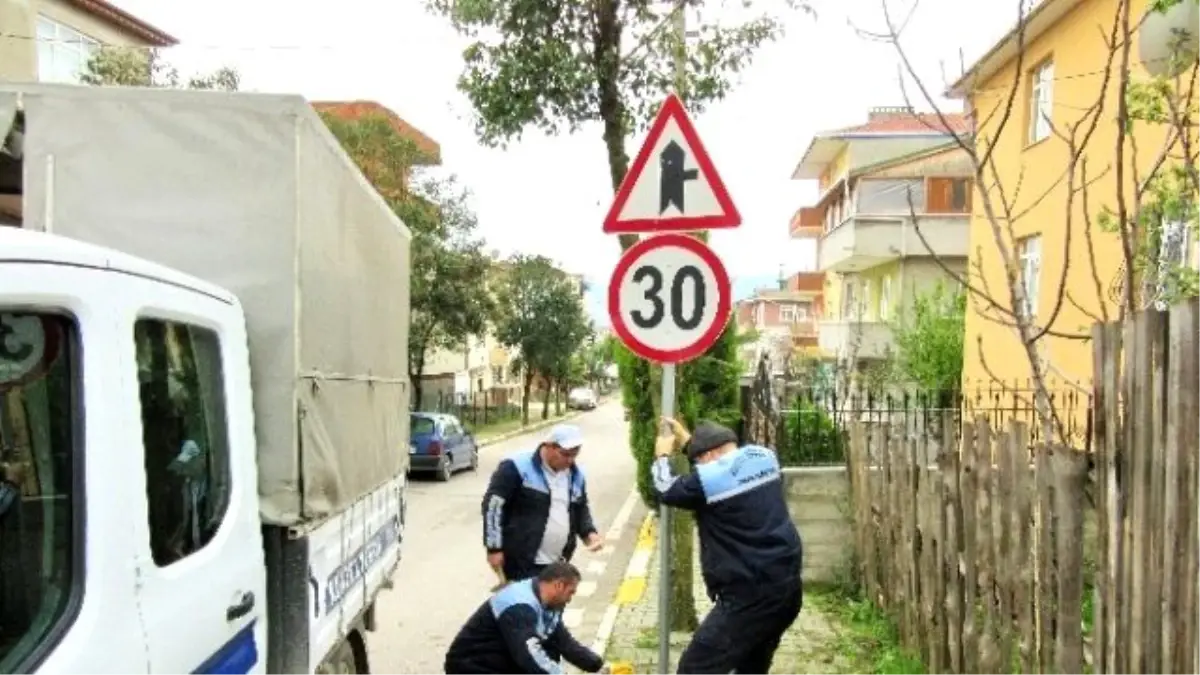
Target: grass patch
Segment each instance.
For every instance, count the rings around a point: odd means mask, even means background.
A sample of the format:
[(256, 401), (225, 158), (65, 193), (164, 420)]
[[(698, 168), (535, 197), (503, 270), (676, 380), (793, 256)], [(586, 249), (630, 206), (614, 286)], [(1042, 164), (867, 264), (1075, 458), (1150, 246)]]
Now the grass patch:
[(854, 595), (849, 595), (837, 587), (817, 587), (806, 588), (806, 603), (827, 616), (834, 625), (836, 633), (826, 647), (834, 657), (848, 666), (845, 672), (885, 674), (898, 673), (925, 673), (925, 667), (918, 656), (901, 645), (894, 623), (881, 611), (872, 604)]
[(659, 644), (658, 633), (657, 628), (645, 628), (640, 631), (634, 642), (635, 647), (642, 649), (657, 649)]
[[(472, 426), (467, 425), (478, 440), (485, 442), (498, 436), (511, 432), (519, 431), (525, 427), (519, 417)], [(574, 411), (564, 409), (562, 415), (556, 415), (552, 409), (546, 421), (541, 419), (540, 414), (536, 416), (531, 414), (529, 428), (545, 422), (549, 422), (564, 417)]]

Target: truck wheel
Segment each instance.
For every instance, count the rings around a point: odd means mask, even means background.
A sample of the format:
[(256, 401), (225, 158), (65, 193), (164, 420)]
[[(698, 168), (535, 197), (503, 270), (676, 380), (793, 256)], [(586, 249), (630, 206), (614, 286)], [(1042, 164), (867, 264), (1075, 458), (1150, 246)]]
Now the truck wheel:
[(448, 455), (443, 455), (438, 467), (436, 474), (436, 479), (440, 482), (447, 482), (451, 479), (453, 471), (452, 464), (452, 458)]
[(348, 640), (343, 640), (317, 668), (315, 673), (322, 674), (351, 674), (358, 673), (357, 664), (353, 647)]

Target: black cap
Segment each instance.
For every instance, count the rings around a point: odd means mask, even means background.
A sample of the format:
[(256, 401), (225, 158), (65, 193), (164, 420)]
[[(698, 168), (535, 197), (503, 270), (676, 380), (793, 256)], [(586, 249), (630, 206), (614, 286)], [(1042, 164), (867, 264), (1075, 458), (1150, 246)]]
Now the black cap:
[(687, 456), (692, 460), (709, 451), (729, 443), (737, 443), (737, 434), (730, 429), (714, 422), (702, 421), (696, 427), (686, 448)]

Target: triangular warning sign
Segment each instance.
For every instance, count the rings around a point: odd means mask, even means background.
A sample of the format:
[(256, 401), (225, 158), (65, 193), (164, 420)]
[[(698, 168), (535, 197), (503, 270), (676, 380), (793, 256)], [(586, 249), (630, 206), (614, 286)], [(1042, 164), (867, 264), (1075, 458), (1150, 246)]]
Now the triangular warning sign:
[(603, 232), (611, 234), (687, 231), (738, 227), (741, 223), (741, 217), (704, 147), (678, 96), (671, 94), (665, 101), (631, 167), (623, 180), (604, 221)]

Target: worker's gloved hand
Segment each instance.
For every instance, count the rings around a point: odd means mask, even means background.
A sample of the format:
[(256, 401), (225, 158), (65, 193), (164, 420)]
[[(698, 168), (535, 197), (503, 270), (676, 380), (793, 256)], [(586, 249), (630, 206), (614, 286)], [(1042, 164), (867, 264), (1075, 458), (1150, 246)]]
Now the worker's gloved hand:
[(676, 441), (674, 436), (670, 435), (660, 435), (656, 437), (655, 446), (655, 457), (670, 457), (674, 452), (676, 448)]
[(680, 448), (690, 440), (690, 434), (680, 422), (673, 418), (667, 417), (660, 418), (663, 425), (669, 428), (670, 432)]

